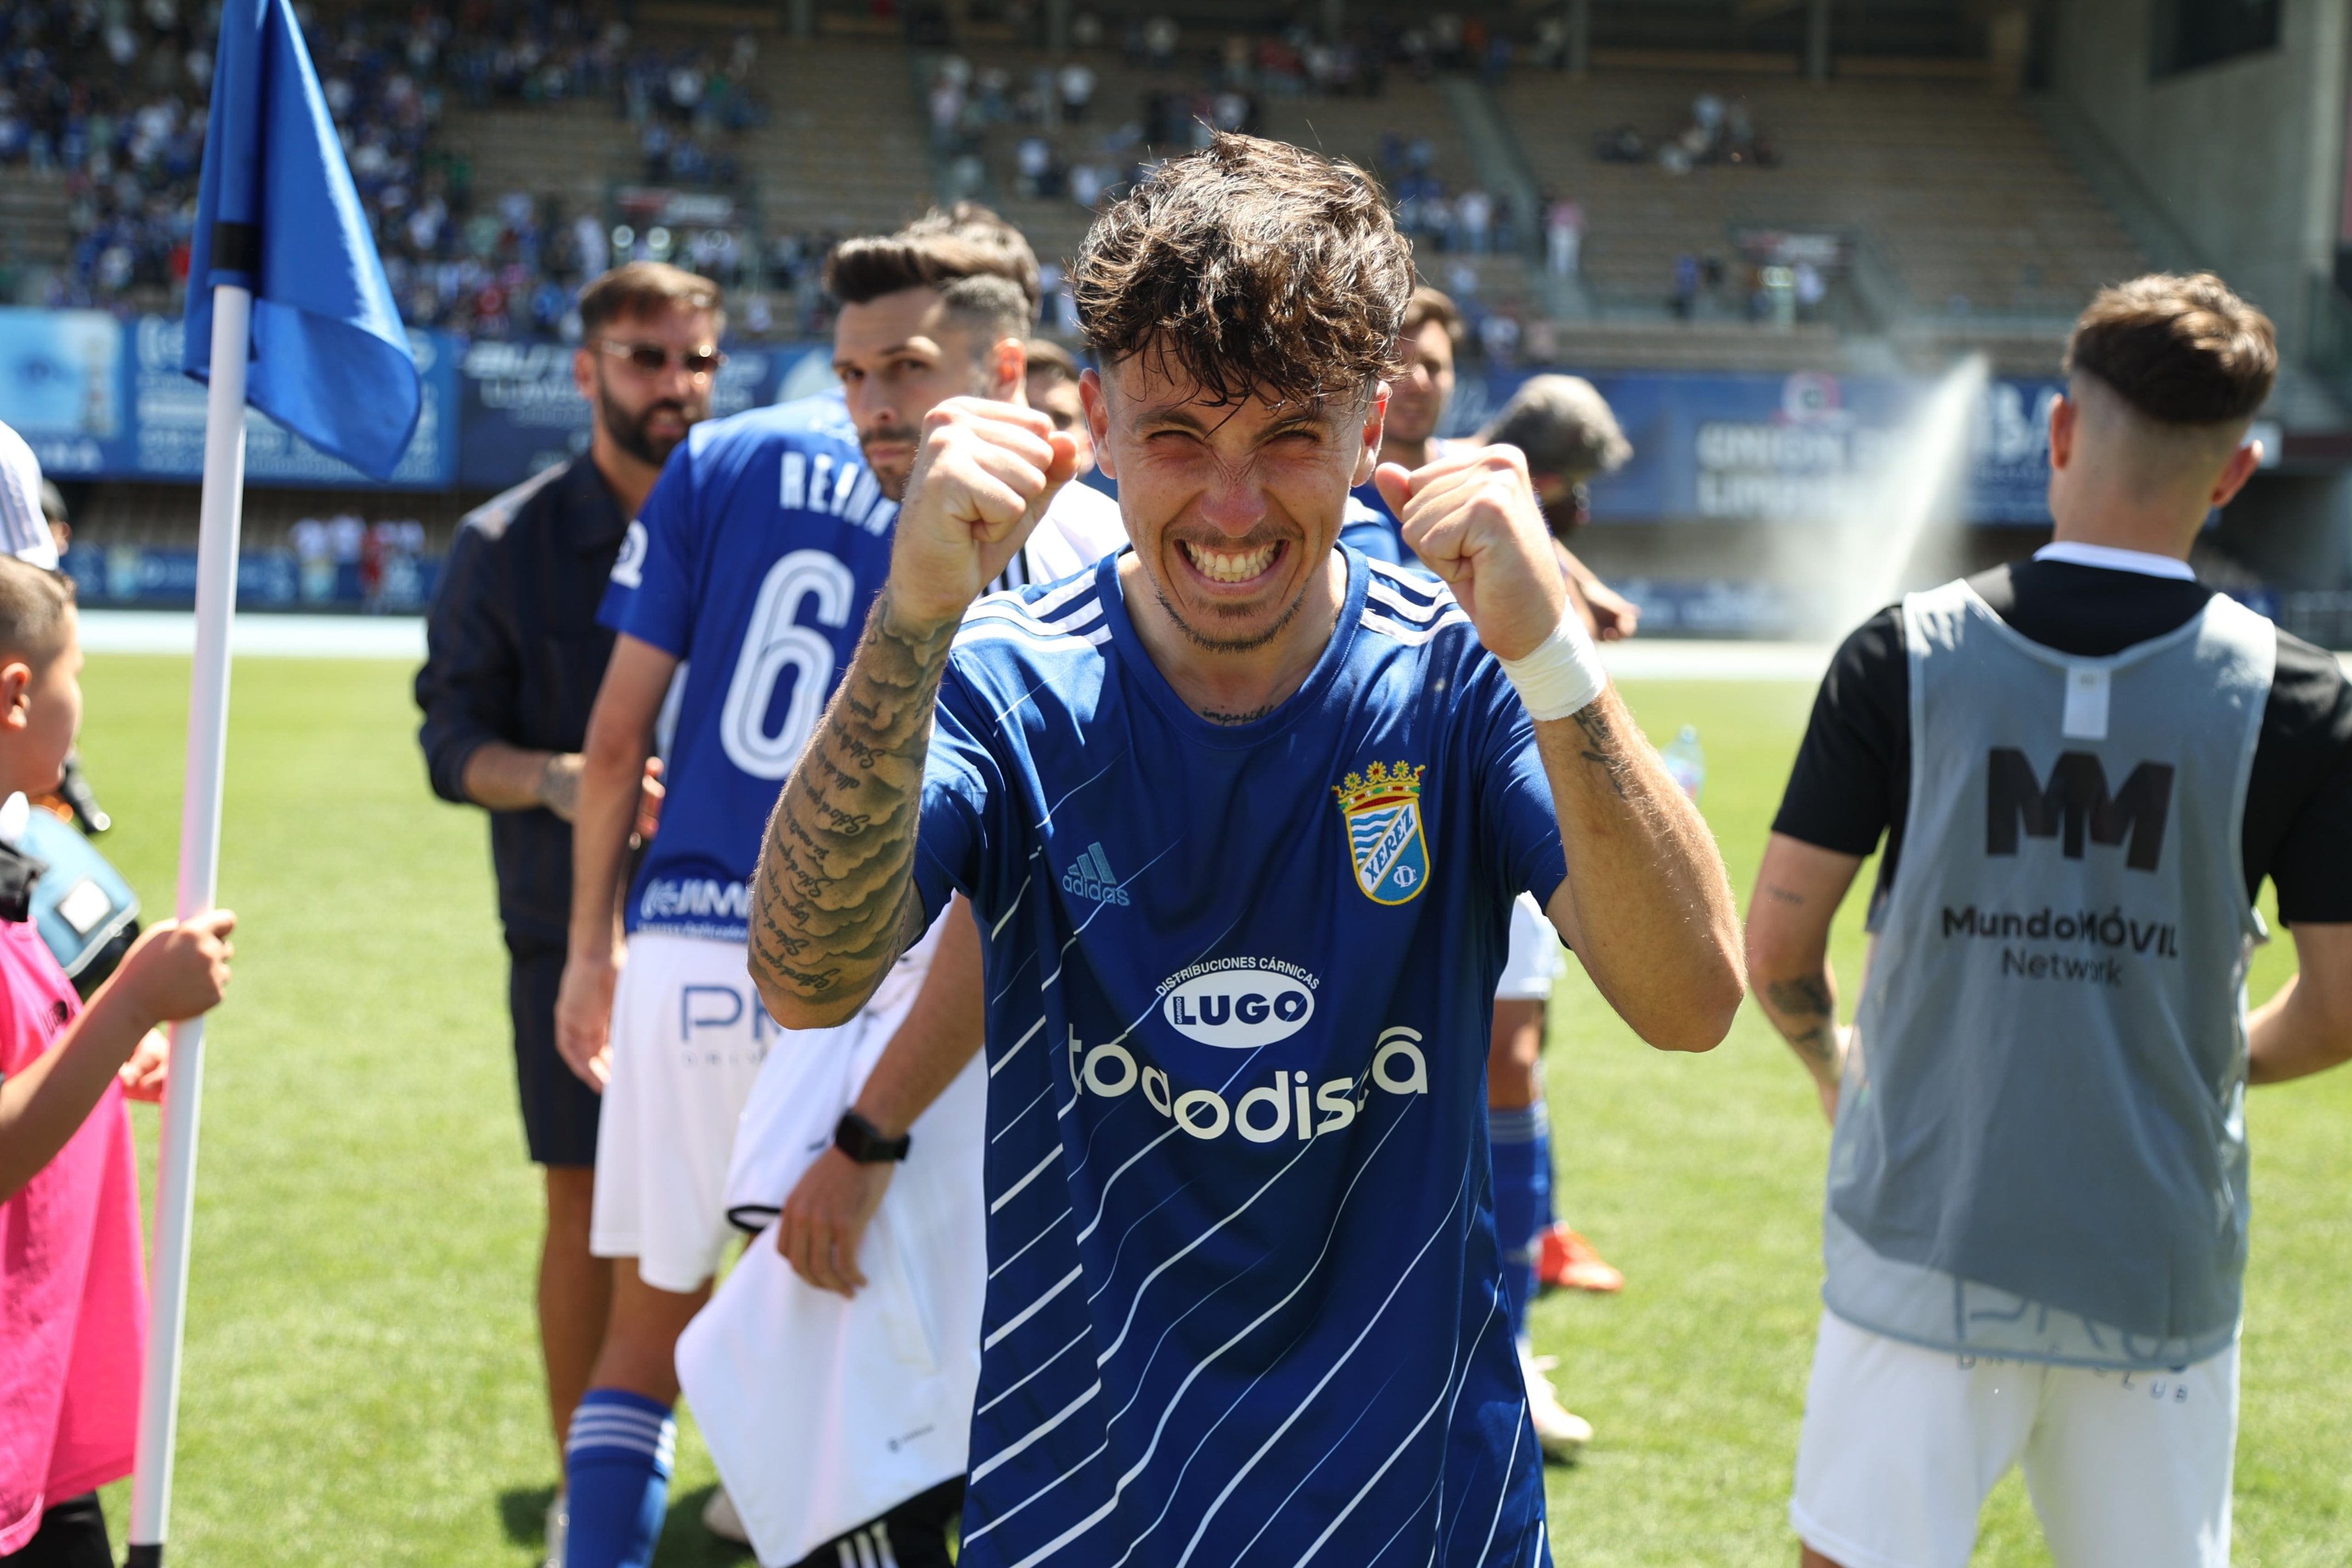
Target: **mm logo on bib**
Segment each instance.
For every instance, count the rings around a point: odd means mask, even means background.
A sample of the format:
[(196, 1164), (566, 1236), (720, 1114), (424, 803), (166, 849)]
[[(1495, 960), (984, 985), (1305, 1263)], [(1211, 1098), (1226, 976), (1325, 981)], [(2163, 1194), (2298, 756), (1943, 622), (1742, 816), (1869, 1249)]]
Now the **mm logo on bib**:
[(1429, 858), (1420, 814), (1420, 779), (1424, 768), (1401, 763), (1392, 768), (1375, 761), (1363, 774), (1351, 772), (1332, 790), (1344, 817), (1351, 861), (1359, 886), (1367, 897), (1382, 904), (1402, 904), (1418, 895), (1429, 878)]

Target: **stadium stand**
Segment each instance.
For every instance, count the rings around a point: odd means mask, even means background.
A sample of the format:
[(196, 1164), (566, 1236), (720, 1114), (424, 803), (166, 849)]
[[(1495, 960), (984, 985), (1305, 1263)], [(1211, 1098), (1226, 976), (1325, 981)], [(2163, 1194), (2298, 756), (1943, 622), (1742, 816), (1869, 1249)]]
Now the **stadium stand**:
[[(2141, 269), (2145, 258), (2023, 105), (1988, 94), (1981, 83), (1862, 78), (1817, 85), (1788, 76), (1733, 78), (1629, 70), (1575, 79), (1520, 75), (1498, 93), (1539, 183), (1581, 202), (1587, 214), (1582, 257), (1587, 286), (1601, 305), (1654, 305), (1669, 297), (1675, 256), (1730, 254), (1736, 230), (1804, 230), (1858, 238), (1882, 254), (1913, 311), (2068, 319), (2098, 284)], [(1694, 102), (1710, 92), (1745, 110), (1775, 154), (1773, 166), (1705, 162), (1675, 174), (1652, 156), (1638, 162), (1603, 161), (1595, 151), (1604, 134), (1628, 129), (1654, 149), (1690, 125)]]

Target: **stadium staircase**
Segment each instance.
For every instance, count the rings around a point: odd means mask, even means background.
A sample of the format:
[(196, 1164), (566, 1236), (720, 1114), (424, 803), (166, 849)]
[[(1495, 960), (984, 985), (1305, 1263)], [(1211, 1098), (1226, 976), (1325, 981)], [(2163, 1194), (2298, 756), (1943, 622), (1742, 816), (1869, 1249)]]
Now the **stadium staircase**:
[(0, 168), (0, 280), (8, 286), (0, 295), (0, 304), (37, 301), (42, 280), (65, 267), (69, 257), (71, 228), (66, 183), (63, 176), (14, 166)]

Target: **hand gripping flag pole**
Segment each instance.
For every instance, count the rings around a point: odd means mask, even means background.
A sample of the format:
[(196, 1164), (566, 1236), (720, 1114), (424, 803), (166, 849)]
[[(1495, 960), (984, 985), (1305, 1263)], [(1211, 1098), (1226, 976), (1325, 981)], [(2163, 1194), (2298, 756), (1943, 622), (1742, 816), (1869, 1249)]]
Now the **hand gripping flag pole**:
[[(221, 16), (184, 329), (184, 370), (208, 383), (193, 671), (176, 915), (184, 919), (212, 907), (215, 897), (247, 405), (258, 409), (320, 450), (380, 480), (391, 476), (420, 419), (422, 396), (414, 361), (325, 100), (289, 0), (228, 0)], [(160, 1568), (167, 1530), (189, 1269), (205, 1021), (200, 1018), (175, 1026), (158, 1182), (152, 1321), (142, 1386), (127, 1568)]]

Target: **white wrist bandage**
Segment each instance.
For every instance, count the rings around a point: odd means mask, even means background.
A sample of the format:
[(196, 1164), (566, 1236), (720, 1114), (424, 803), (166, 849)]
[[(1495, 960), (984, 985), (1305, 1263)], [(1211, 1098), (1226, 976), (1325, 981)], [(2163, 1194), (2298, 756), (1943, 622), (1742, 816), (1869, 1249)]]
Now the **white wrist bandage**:
[(1497, 659), (1532, 718), (1543, 722), (1569, 717), (1591, 703), (1605, 689), (1609, 679), (1580, 616), (1571, 605), (1549, 639), (1522, 659)]

